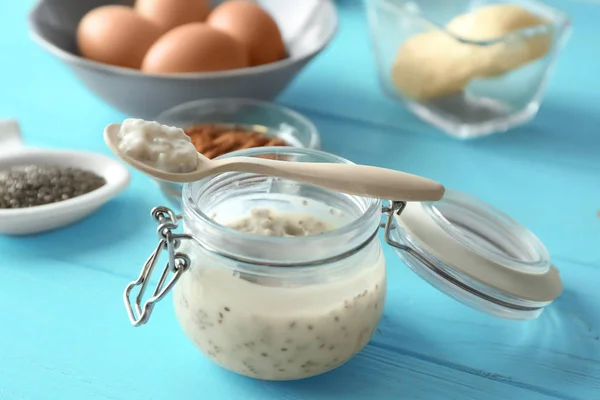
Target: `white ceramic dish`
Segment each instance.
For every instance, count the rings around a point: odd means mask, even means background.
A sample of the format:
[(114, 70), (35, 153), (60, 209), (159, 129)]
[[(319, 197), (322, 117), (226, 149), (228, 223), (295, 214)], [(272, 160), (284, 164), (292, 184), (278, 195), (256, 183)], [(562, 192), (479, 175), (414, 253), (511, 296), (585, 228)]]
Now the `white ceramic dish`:
[(16, 121), (11, 120), (5, 121), (0, 120), (0, 170), (19, 165), (30, 164), (50, 164), (82, 168), (101, 176), (106, 180), (106, 184), (102, 187), (89, 193), (74, 198), (59, 202), (30, 208), (16, 209), (0, 209), (0, 234), (17, 235), (24, 235), (38, 233), (66, 226), (75, 222), (91, 214), (119, 193), (128, 185), (130, 178), (129, 170), (117, 161), (106, 156), (89, 152), (66, 150), (34, 148), (25, 147), (22, 142), (19, 127)]

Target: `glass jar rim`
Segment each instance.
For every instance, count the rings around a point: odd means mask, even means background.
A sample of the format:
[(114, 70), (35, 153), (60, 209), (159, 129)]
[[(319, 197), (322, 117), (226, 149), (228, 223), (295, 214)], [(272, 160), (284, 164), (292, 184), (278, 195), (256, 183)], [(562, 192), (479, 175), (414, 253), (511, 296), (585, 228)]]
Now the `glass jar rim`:
[[(254, 107), (265, 110), (268, 110), (281, 116), (285, 119), (292, 120), (299, 124), (309, 132), (309, 139), (308, 148), (318, 148), (320, 145), (320, 136), (317, 128), (310, 119), (298, 112), (292, 109), (276, 103), (261, 100), (239, 97), (233, 97), (231, 98), (211, 98), (195, 100), (179, 104), (164, 111), (156, 118), (158, 121), (171, 120), (177, 117), (178, 115), (191, 110), (209, 110), (215, 107), (219, 112), (236, 107)], [(250, 149), (245, 149), (237, 151), (244, 151)]]
[[(380, 216), (382, 207), (381, 200), (374, 198), (368, 198), (352, 195), (352, 197), (365, 199), (367, 203), (365, 209), (362, 214), (348, 223), (334, 229), (318, 235), (287, 237), (260, 236), (262, 241), (275, 245), (293, 240), (296, 245), (308, 244), (318, 240), (331, 239), (356, 231), (372, 220), (376, 214)], [(200, 181), (187, 183), (183, 186), (182, 199), (184, 212), (191, 212), (193, 218), (224, 235), (233, 235), (241, 239), (256, 240), (257, 235), (236, 230), (220, 224), (207, 215), (192, 199), (192, 189), (205, 187), (220, 175), (216, 175)], [(225, 154), (214, 159), (222, 159), (234, 157), (252, 157), (271, 154), (276, 155), (283, 152), (287, 155), (311, 156), (318, 156), (327, 162), (345, 164), (354, 164), (351, 160), (324, 151), (311, 149), (283, 146), (266, 146), (239, 150)]]

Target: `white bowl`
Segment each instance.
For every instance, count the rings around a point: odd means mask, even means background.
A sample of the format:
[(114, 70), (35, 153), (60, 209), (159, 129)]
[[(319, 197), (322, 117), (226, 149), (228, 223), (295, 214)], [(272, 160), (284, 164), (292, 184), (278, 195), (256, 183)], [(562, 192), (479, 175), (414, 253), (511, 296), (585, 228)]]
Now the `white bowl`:
[(64, 150), (55, 150), (36, 148), (28, 148), (21, 145), (20, 136), (17, 124), (13, 121), (0, 121), (0, 171), (14, 166), (30, 164), (47, 164), (81, 168), (103, 177), (106, 181), (105, 185), (93, 191), (83, 195), (55, 203), (28, 208), (12, 209), (0, 209), (0, 234), (19, 235), (33, 234), (66, 226), (79, 220), (91, 214), (112, 198), (122, 191), (129, 184), (130, 176), (129, 171), (117, 161), (103, 155), (87, 152)]
[[(84, 84), (99, 97), (128, 115), (146, 119), (153, 119), (162, 111), (183, 103), (198, 99), (231, 97), (250, 98), (258, 100), (272, 100), (288, 85), (301, 69), (328, 45), (337, 30), (337, 15), (333, 0), (257, 0), (274, 17), (280, 28), (289, 53), (288, 58), (271, 64), (222, 72), (158, 75), (144, 74), (137, 70), (112, 66), (88, 60), (79, 56), (76, 44), (76, 28), (82, 16), (91, 9), (105, 4), (133, 4), (133, 0), (41, 0), (29, 14), (30, 35), (38, 44), (67, 65)], [(214, 0), (214, 4), (222, 2)]]

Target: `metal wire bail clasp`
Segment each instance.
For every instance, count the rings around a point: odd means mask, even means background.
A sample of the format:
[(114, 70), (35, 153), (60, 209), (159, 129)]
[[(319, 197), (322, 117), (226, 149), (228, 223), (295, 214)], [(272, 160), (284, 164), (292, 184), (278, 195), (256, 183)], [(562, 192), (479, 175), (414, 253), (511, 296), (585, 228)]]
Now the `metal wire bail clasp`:
[(384, 228), (384, 238), (387, 244), (414, 257), (428, 268), (434, 270), (438, 269), (434, 264), (424, 257), (417, 251), (411, 247), (403, 244), (397, 241), (392, 238), (392, 230), (397, 229), (394, 220), (394, 216), (400, 216), (406, 207), (407, 203), (403, 201), (392, 201), (389, 206), (384, 207), (382, 211), (387, 217), (386, 222), (379, 226)]
[[(170, 208), (160, 206), (154, 208), (151, 212), (152, 216), (159, 225), (157, 231), (159, 238), (159, 242), (156, 248), (145, 263), (138, 278), (128, 284), (124, 292), (124, 302), (131, 324), (136, 327), (145, 324), (148, 320), (156, 302), (160, 301), (172, 288), (191, 263), (187, 254), (175, 252), (181, 239), (188, 239), (192, 236), (185, 234), (174, 234), (173, 230), (177, 229), (181, 216), (174, 213)], [(168, 259), (150, 298), (144, 302), (142, 298), (147, 288), (151, 276), (160, 256), (163, 250), (168, 253)], [(130, 297), (135, 286), (140, 286), (139, 292), (135, 297), (133, 305)], [(171, 278), (167, 279), (170, 272), (174, 274)]]

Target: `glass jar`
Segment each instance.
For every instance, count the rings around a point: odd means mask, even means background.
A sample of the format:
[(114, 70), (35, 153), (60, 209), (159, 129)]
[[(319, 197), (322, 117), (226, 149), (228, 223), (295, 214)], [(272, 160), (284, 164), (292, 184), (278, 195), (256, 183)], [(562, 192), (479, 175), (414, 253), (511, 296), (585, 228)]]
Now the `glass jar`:
[[(216, 98), (198, 100), (185, 103), (166, 110), (156, 117), (156, 120), (162, 124), (186, 129), (196, 125), (217, 123), (221, 125), (240, 127), (254, 132), (258, 132), (269, 137), (276, 137), (295, 147), (314, 149), (320, 149), (320, 136), (316, 127), (309, 119), (295, 111), (278, 104), (251, 99), (237, 98)], [(180, 210), (183, 184), (154, 179), (165, 196), (173, 206)]]
[[(547, 251), (534, 235), (498, 211), (465, 195), (449, 191), (441, 201), (433, 203), (409, 203), (394, 201), (384, 207), (380, 200), (344, 194), (288, 180), (233, 171), (184, 186), (182, 216), (164, 207), (153, 209), (153, 215), (158, 223), (159, 245), (146, 263), (138, 279), (128, 285), (125, 291), (125, 303), (133, 326), (146, 323), (155, 304), (172, 289), (176, 316), (185, 333), (201, 352), (226, 369), (255, 378), (273, 380), (301, 379), (328, 371), (347, 361), (368, 343), (381, 318), (386, 292), (386, 267), (378, 232), (383, 226), (385, 241), (394, 247), (408, 266), (434, 286), (470, 306), (499, 317), (513, 319), (533, 319), (560, 294), (561, 286), (557, 270), (551, 265)], [(274, 237), (247, 233), (230, 228), (232, 222), (251, 215), (252, 210), (270, 210), (275, 215), (284, 215), (308, 222), (312, 217), (333, 228), (319, 235)], [(304, 162), (349, 163), (346, 159), (315, 150), (277, 147), (248, 149), (222, 156), (269, 157), (282, 160)], [(149, 300), (142, 299), (159, 256), (167, 252), (168, 260)], [(182, 218), (184, 233), (173, 232)], [(139, 286), (139, 294), (132, 293)]]
[[(369, 25), (381, 86), (387, 95), (402, 102), (418, 117), (457, 138), (468, 139), (506, 130), (530, 120), (537, 114), (552, 67), (570, 32), (570, 20), (566, 14), (537, 0), (515, 0), (504, 3), (521, 6), (534, 16), (516, 16), (514, 11), (500, 11), (491, 19), (492, 14), (470, 14), (498, 2), (491, 0), (458, 0), (442, 2), (422, 0), (364, 0), (367, 10)], [(496, 37), (489, 25), (490, 20), (523, 29)]]

